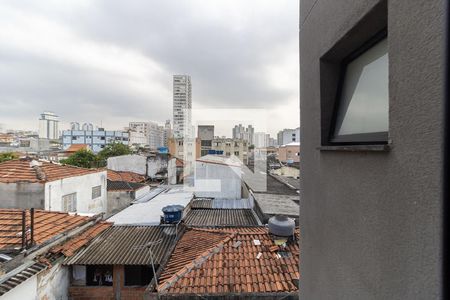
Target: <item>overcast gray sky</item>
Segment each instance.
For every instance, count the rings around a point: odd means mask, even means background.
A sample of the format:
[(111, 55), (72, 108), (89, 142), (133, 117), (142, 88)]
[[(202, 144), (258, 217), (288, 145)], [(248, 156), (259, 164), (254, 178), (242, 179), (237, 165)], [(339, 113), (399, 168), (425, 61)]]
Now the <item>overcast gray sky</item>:
[(39, 114), (45, 110), (55, 111), (61, 118), (61, 129), (66, 129), (70, 121), (89, 122), (111, 129), (120, 129), (130, 122), (151, 120), (159, 122), (172, 118), (172, 74), (190, 74), (192, 78), (194, 108), (238, 108), (267, 109), (269, 121), (267, 131), (273, 134), (280, 129), (299, 126), (298, 0), (213, 0), (160, 1), (146, 0), (76, 0), (70, 1), (48, 0), (2, 0), (0, 4), (0, 122), (4, 128), (37, 129)]

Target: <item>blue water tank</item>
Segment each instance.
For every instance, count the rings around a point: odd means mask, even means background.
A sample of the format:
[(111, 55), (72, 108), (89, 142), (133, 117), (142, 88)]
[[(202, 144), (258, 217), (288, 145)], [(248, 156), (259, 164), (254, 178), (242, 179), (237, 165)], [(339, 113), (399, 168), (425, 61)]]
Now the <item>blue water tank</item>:
[(169, 224), (173, 223), (177, 223), (181, 221), (184, 208), (184, 206), (180, 205), (170, 205), (162, 208), (162, 210), (164, 214), (164, 223)]
[(216, 150), (210, 149), (209, 149), (207, 153), (207, 154), (214, 155), (216, 154)]

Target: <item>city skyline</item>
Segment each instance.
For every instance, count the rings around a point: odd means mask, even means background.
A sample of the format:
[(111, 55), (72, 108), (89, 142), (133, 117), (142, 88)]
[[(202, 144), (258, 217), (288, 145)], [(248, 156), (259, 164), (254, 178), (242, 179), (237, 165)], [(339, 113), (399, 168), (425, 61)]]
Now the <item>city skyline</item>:
[[(172, 115), (172, 74), (190, 74), (194, 87), (192, 101), (195, 108), (262, 108), (270, 110), (272, 118), (278, 120), (275, 128), (268, 128), (273, 136), (279, 128), (298, 128), (298, 64), (292, 62), (298, 61), (298, 2), (286, 1), (274, 7), (269, 1), (247, 2), (219, 2), (212, 4), (195, 1), (180, 3), (181, 9), (173, 10), (170, 4), (159, 2), (130, 4), (114, 3), (75, 1), (61, 5), (30, 2), (26, 5), (12, 1), (4, 3), (0, 20), (0, 46), (4, 51), (0, 63), (3, 70), (0, 74), (0, 121), (4, 128), (32, 129), (38, 126), (37, 115), (45, 111), (52, 111), (61, 116), (60, 128), (67, 128), (72, 121), (102, 123), (102, 127), (118, 129), (127, 126), (128, 122), (153, 120), (162, 123)], [(84, 22), (72, 22), (74, 18)], [(185, 51), (177, 51), (181, 46)]]

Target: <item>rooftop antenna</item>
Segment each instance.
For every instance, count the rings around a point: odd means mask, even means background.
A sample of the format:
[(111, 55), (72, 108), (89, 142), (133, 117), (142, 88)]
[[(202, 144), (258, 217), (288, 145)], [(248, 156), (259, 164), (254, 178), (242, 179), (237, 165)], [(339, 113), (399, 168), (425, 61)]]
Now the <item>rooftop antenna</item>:
[(151, 241), (147, 243), (144, 245), (137, 246), (132, 248), (133, 249), (137, 249), (148, 248), (150, 252), (151, 263), (153, 272), (153, 275), (155, 280), (156, 286), (158, 286), (158, 282), (154, 265), (153, 254), (151, 246), (152, 248), (152, 246), (160, 244), (162, 241), (162, 239), (155, 241)]

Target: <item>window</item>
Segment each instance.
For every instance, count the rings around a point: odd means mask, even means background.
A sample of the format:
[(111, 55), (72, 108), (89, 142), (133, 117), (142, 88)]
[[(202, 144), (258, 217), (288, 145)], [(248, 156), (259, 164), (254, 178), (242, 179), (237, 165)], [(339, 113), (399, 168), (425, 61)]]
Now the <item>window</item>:
[(62, 196), (62, 211), (67, 212), (75, 212), (76, 210), (77, 195), (76, 193), (72, 193), (70, 194), (69, 194)]
[(101, 185), (93, 187), (92, 188), (92, 199), (95, 199), (101, 196)]
[(201, 140), (201, 146), (212, 146), (212, 141), (210, 140)]
[[(152, 268), (151, 266), (139, 265), (125, 265), (124, 268), (124, 278), (125, 282), (124, 285), (127, 286), (145, 286), (149, 284), (153, 277), (153, 273)], [(158, 267), (157, 264), (156, 266), (155, 264), (155, 271)]]
[(388, 82), (388, 45), (385, 31), (373, 39), (345, 60), (343, 74), (340, 84), (334, 118), (332, 124), (332, 135), (330, 140), (332, 143), (355, 144), (383, 144), (387, 142), (389, 125), (388, 120), (389, 107)]
[(87, 265), (86, 268), (86, 285), (89, 286), (112, 286), (113, 284), (113, 266), (111, 265)]
[(239, 156), (239, 151), (235, 151), (234, 154), (234, 155)]

